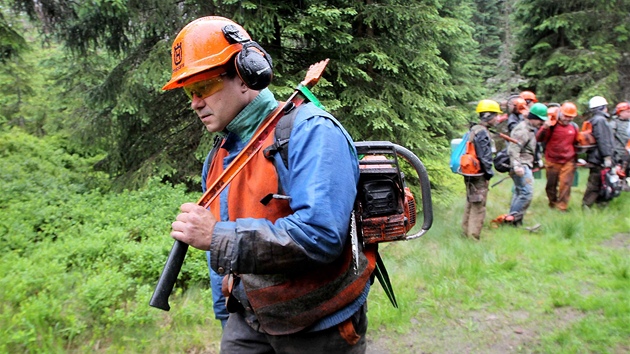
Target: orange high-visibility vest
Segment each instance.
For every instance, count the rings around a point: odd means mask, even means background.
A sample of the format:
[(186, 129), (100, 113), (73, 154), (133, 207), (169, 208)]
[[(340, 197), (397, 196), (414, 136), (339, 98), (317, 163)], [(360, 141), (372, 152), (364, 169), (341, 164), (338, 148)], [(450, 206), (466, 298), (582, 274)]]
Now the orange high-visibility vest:
[[(363, 291), (375, 267), (376, 257), (376, 245), (367, 246), (359, 256), (359, 271), (355, 275), (352, 266), (352, 257), (351, 242), (347, 240), (341, 256), (332, 263), (323, 265), (315, 269), (306, 269), (288, 274), (273, 274), (269, 275), (239, 274), (250, 303), (262, 328), (266, 333), (274, 335), (284, 335), (297, 332), (315, 323), (319, 320), (342, 309), (357, 298)], [(252, 159), (230, 183), (228, 193), (228, 213), (230, 222), (242, 218), (264, 218), (273, 222), (292, 213), (288, 200), (273, 198), (269, 204), (264, 205), (259, 201), (270, 193), (279, 193), (279, 179), (274, 164), (264, 156), (262, 148)], [(223, 160), (228, 154), (227, 150), (219, 148), (210, 165), (207, 180), (208, 186), (223, 172)], [(209, 208), (220, 221), (220, 198), (216, 198)], [(269, 146), (275, 141), (272, 133), (262, 146)]]
[[(228, 199), (228, 209), (229, 221), (234, 221), (238, 218), (265, 218), (273, 222), (280, 217), (292, 214), (288, 200), (274, 198), (265, 206), (260, 201), (269, 194), (279, 193), (279, 182), (275, 167), (272, 162), (264, 157), (263, 152), (264, 148), (260, 150), (244, 168), (229, 184)], [(227, 149), (218, 149), (210, 165), (205, 185), (211, 185), (223, 172), (223, 160), (228, 154)], [(216, 198), (209, 207), (216, 219), (220, 221), (220, 198)], [(263, 146), (271, 145), (275, 139), (271, 133), (265, 141)]]

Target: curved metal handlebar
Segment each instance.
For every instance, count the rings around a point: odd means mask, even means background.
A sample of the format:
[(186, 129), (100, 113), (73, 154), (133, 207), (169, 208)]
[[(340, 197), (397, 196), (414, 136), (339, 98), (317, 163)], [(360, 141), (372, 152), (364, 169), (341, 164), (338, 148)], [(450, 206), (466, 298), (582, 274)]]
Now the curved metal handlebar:
[(419, 158), (409, 150), (397, 144), (393, 144), (397, 153), (408, 161), (415, 169), (418, 175), (421, 189), (423, 212), (423, 224), (420, 231), (412, 235), (408, 235), (405, 239), (408, 240), (420, 237), (424, 235), (429, 230), (432, 225), (433, 219), (432, 205), (430, 183), (427, 170)]

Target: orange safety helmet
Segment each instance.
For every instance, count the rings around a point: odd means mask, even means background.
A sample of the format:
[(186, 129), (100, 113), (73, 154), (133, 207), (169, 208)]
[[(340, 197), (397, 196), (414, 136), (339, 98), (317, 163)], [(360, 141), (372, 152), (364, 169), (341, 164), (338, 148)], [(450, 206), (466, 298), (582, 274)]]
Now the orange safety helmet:
[(520, 93), (520, 97), (524, 99), (525, 100), (529, 100), (535, 103), (538, 102), (538, 101), (535, 94), (533, 92), (529, 91), (524, 91)]
[[(238, 24), (226, 18), (217, 16), (208, 16), (192, 21), (181, 30), (173, 42), (172, 47), (172, 75), (170, 81), (161, 89), (168, 90), (177, 88), (216, 76), (224, 72), (223, 66), (237, 53), (241, 51), (243, 46), (241, 43), (230, 43), (223, 32), (223, 28), (228, 25), (234, 25), (244, 38), (251, 40), (250, 35)], [(206, 71), (208, 75), (203, 75), (193, 78), (191, 77)], [(217, 68), (216, 72), (210, 71)]]
[(560, 113), (561, 112), (563, 116), (570, 118), (575, 118), (578, 114), (577, 108), (575, 104), (571, 102), (567, 102), (563, 103), (560, 109)]
[(626, 110), (630, 110), (630, 104), (627, 102), (619, 102), (621, 103), (617, 104), (615, 114), (617, 114), (617, 115), (622, 111)]
[(520, 97), (516, 97), (518, 98), (513, 99), (512, 104), (514, 105), (514, 109), (519, 113), (524, 114), (522, 113), (528, 109), (527, 104), (527, 103), (524, 98)]

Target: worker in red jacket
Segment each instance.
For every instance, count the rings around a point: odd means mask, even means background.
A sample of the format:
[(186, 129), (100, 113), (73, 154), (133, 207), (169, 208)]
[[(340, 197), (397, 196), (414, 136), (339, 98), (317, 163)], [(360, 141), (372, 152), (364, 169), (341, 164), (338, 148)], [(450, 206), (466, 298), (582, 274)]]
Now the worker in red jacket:
[(540, 127), (537, 133), (537, 141), (542, 142), (545, 147), (545, 164), (547, 177), (546, 192), (549, 202), (549, 207), (557, 209), (561, 211), (566, 211), (568, 207), (570, 197), (571, 187), (576, 169), (576, 162), (577, 154), (574, 146), (577, 140), (578, 130), (578, 126), (572, 121), (578, 114), (576, 105), (571, 102), (566, 102), (561, 105), (559, 110), (557, 119), (549, 119)]

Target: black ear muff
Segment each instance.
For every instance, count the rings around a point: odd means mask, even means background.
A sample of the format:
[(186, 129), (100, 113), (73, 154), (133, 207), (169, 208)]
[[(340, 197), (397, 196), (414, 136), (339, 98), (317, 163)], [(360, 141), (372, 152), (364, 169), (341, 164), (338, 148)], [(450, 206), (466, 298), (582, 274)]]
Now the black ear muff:
[(267, 87), (271, 82), (273, 75), (271, 58), (267, 52), (259, 45), (256, 42), (250, 41), (243, 44), (243, 48), (240, 53), (238, 53), (235, 60), (235, 64), (238, 75), (250, 89), (257, 90), (261, 90)]
[(273, 77), (273, 66), (271, 57), (259, 44), (242, 36), (237, 27), (233, 25), (226, 25), (222, 30), (229, 43), (241, 43), (243, 47), (239, 53), (235, 56), (235, 66), (238, 75), (249, 88), (255, 90), (261, 90), (265, 88), (270, 84)]

